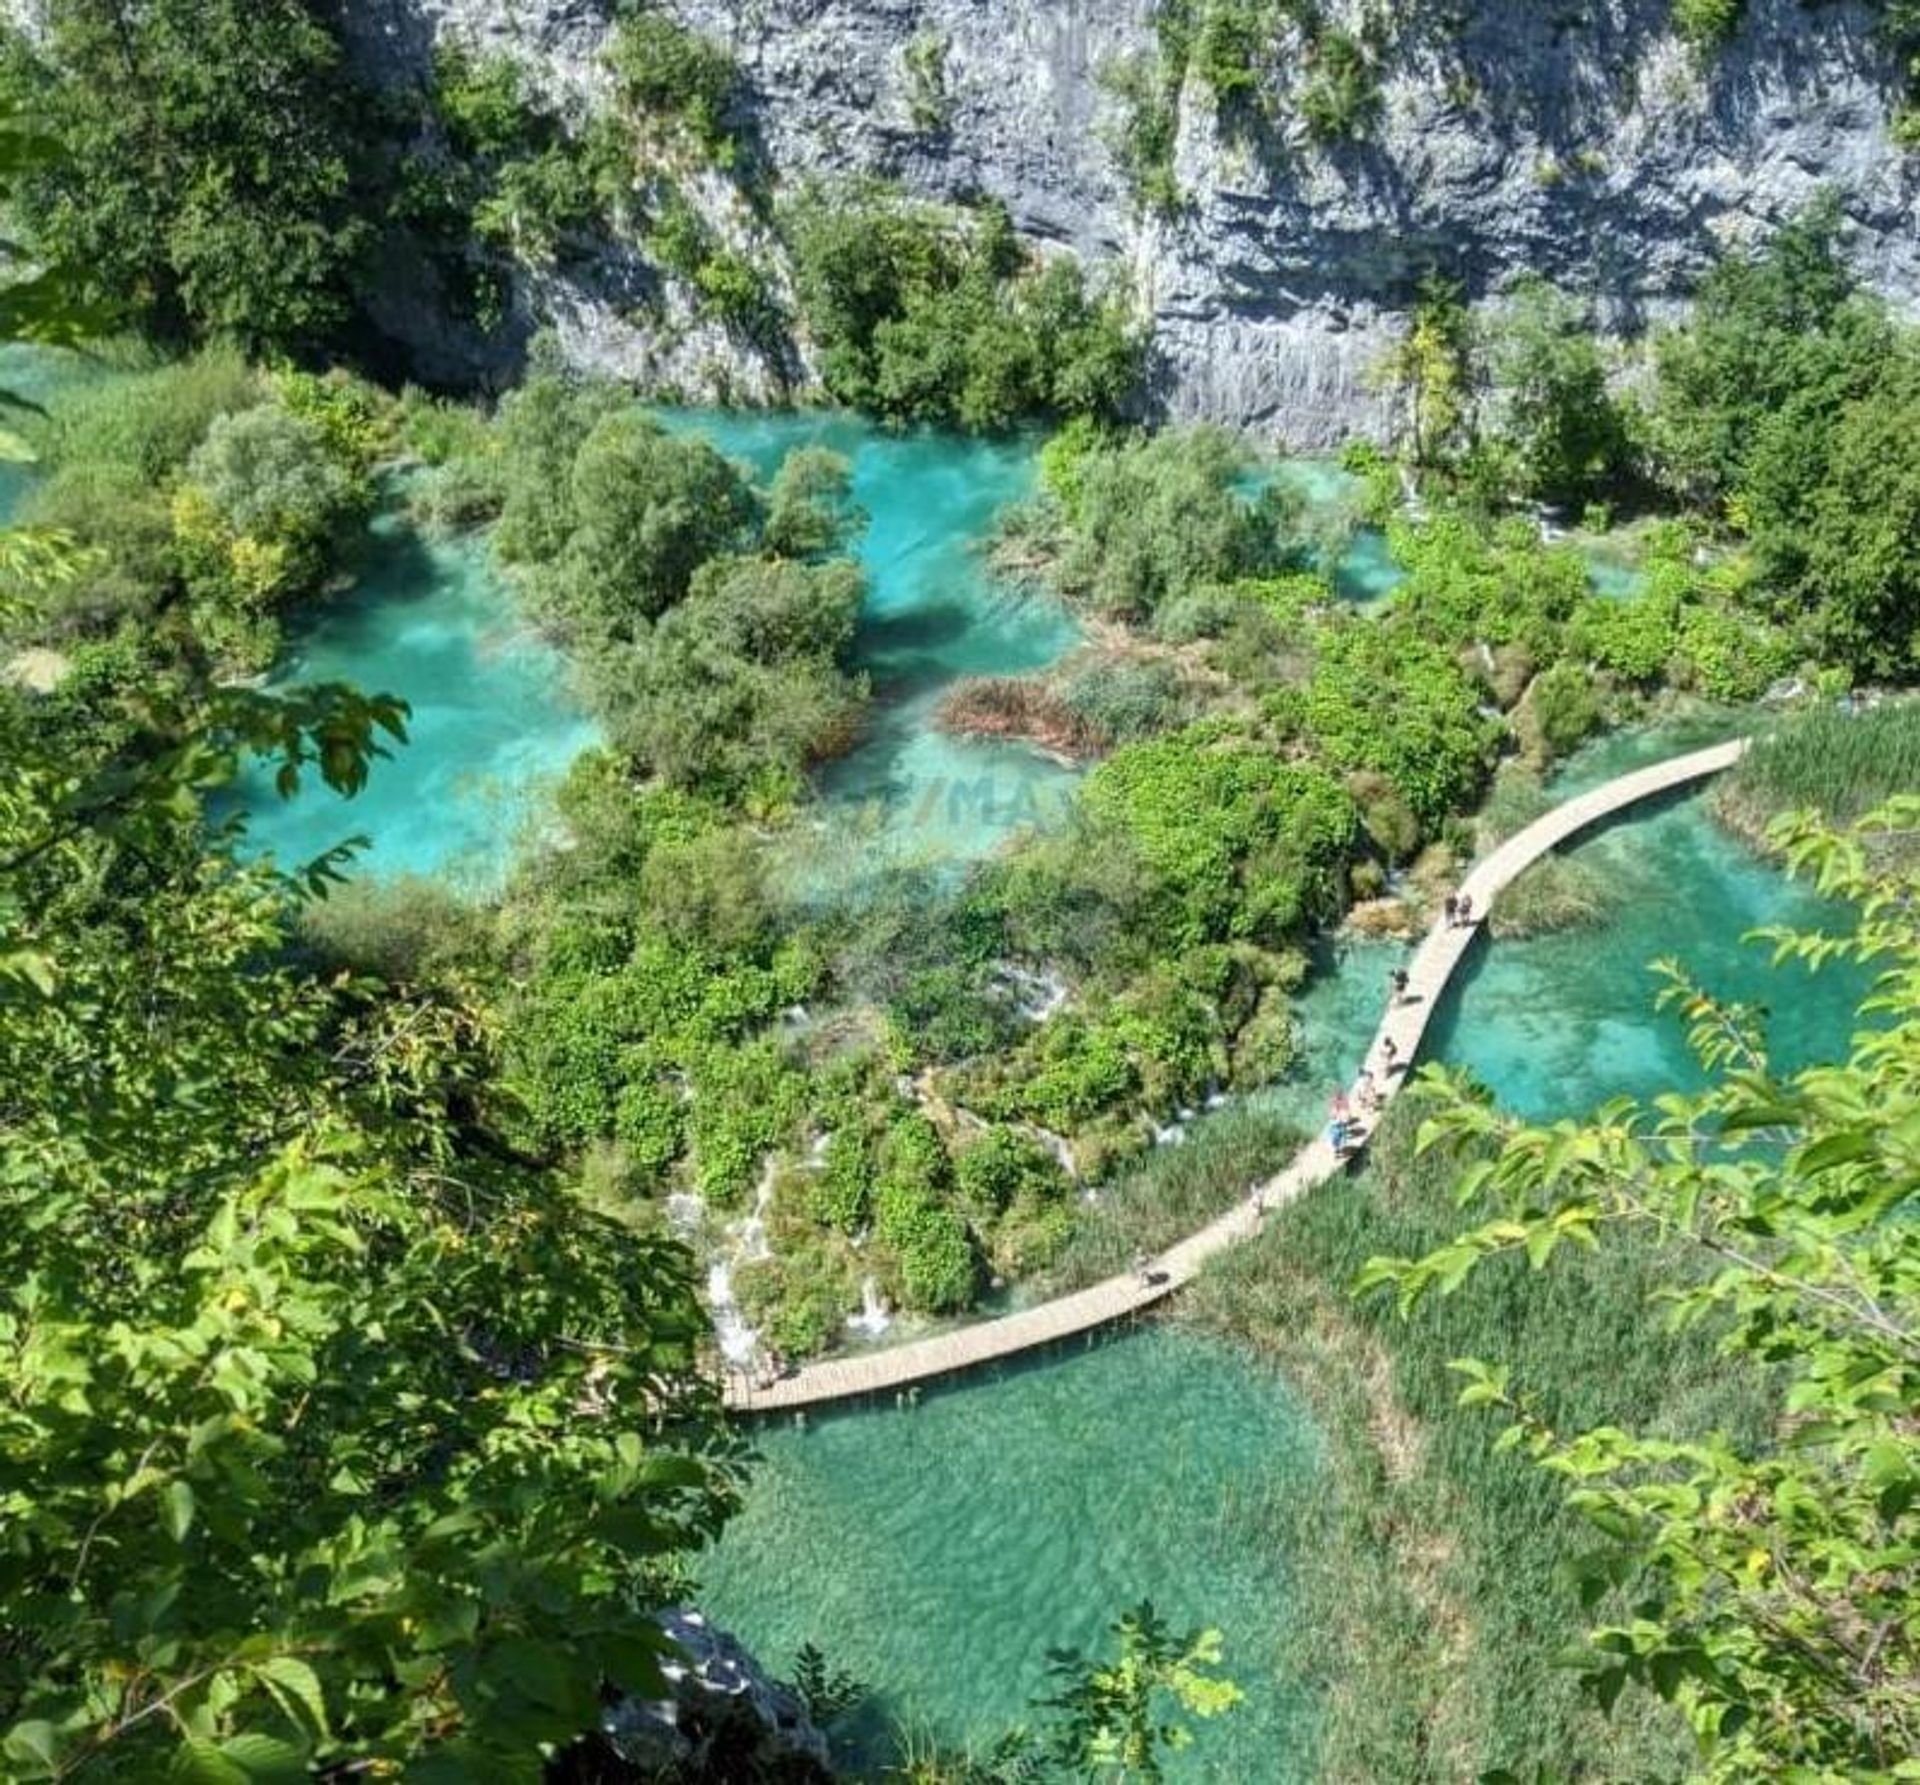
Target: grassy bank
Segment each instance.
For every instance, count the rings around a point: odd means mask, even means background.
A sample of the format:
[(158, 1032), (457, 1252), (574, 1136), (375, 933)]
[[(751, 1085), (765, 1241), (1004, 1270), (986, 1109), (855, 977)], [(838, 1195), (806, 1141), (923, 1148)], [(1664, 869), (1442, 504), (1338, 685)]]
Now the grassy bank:
[(1834, 823), (1846, 824), (1871, 810), (1892, 795), (1920, 788), (1920, 700), (1904, 697), (1856, 713), (1828, 703), (1797, 714), (1757, 741), (1738, 767), (1722, 780), (1716, 795), (1717, 809), (1724, 820), (1744, 835), (1760, 839), (1773, 815), (1788, 810), (1813, 807)]
[(1460, 1292), (1402, 1321), (1386, 1300), (1353, 1301), (1347, 1285), (1375, 1253), (1423, 1254), (1459, 1230), (1450, 1164), (1410, 1156), (1416, 1113), (1403, 1104), (1390, 1118), (1366, 1172), (1325, 1186), (1274, 1219), (1261, 1239), (1215, 1263), (1182, 1304), (1184, 1319), (1247, 1343), (1287, 1372), (1311, 1401), (1328, 1435), (1328, 1492), (1291, 1509), (1273, 1538), (1299, 1560), (1299, 1664), (1322, 1686), (1327, 1708), (1319, 1776), (1330, 1779), (1456, 1780), (1500, 1767), (1526, 1777), (1650, 1778), (1678, 1772), (1690, 1749), (1685, 1728), (1648, 1698), (1630, 1697), (1604, 1718), (1559, 1659), (1586, 1626), (1562, 1565), (1594, 1544), (1562, 1505), (1563, 1487), (1519, 1455), (1494, 1453), (1499, 1417), (1460, 1410), (1449, 1360), (1469, 1355), (1507, 1359), (1550, 1421), (1567, 1430), (1629, 1415), (1644, 1430), (1757, 1432), (1770, 1417), (1765, 1383), (1727, 1370), (1705, 1334), (1670, 1334), (1647, 1295), (1656, 1279), (1648, 1251), (1627, 1246), (1537, 1275), (1518, 1268), (1485, 1270)]
[(1298, 1150), (1305, 1137), (1294, 1123), (1255, 1108), (1237, 1105), (1205, 1117), (1188, 1130), (1180, 1143), (1160, 1146), (1144, 1156), (1099, 1193), (1099, 1199), (1085, 1213), (1045, 1280), (1048, 1294), (1066, 1293), (1129, 1269), (1137, 1251), (1155, 1255), (1198, 1231), (1249, 1194), (1253, 1184), (1279, 1171)]

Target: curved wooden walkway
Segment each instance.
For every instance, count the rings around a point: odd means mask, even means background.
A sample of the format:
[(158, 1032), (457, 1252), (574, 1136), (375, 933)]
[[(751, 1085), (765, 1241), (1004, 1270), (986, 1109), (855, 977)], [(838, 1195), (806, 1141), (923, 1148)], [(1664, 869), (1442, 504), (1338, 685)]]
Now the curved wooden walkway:
[[(1030, 1308), (898, 1346), (811, 1363), (764, 1387), (730, 1376), (724, 1394), (728, 1406), (740, 1411), (776, 1411), (895, 1390), (1047, 1345), (1123, 1319), (1159, 1301), (1194, 1278), (1210, 1258), (1257, 1233), (1264, 1213), (1291, 1201), (1344, 1168), (1323, 1134), (1307, 1144), (1285, 1169), (1216, 1221), (1153, 1259), (1148, 1282), (1131, 1272)], [(1642, 801), (1715, 775), (1735, 763), (1747, 746), (1743, 739), (1651, 764), (1567, 801), (1508, 839), (1472, 867), (1460, 890), (1471, 902), (1472, 924), (1448, 928), (1443, 919), (1425, 937), (1409, 965), (1408, 995), (1386, 1011), (1366, 1057), (1384, 1106), (1404, 1083), (1442, 994), (1496, 898), (1523, 870), (1582, 831)]]

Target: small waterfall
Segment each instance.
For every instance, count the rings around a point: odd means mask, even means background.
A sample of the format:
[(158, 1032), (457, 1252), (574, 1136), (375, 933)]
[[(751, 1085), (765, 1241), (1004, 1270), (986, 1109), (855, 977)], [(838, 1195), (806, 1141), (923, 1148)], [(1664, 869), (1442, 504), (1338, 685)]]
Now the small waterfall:
[[(774, 1162), (769, 1159), (757, 1186), (753, 1206), (745, 1218), (727, 1228), (727, 1252), (710, 1260), (707, 1277), (707, 1295), (710, 1316), (719, 1348), (729, 1364), (746, 1368), (754, 1362), (760, 1351), (758, 1330), (749, 1325), (739, 1307), (733, 1290), (733, 1273), (738, 1266), (762, 1261), (769, 1257), (765, 1220), (774, 1192)], [(683, 1202), (696, 1205), (704, 1219), (705, 1205), (699, 1197), (686, 1197)], [(670, 1218), (674, 1206), (670, 1198)]]
[(713, 1262), (708, 1271), (707, 1288), (710, 1317), (720, 1351), (729, 1364), (744, 1367), (752, 1363), (759, 1349), (758, 1332), (747, 1323), (734, 1298), (731, 1263), (723, 1259)]
[(892, 1318), (880, 1293), (875, 1279), (869, 1275), (862, 1282), (862, 1312), (848, 1318), (847, 1325), (850, 1330), (870, 1339), (878, 1339), (892, 1325)]
[(1000, 986), (1013, 994), (1020, 1016), (1029, 1022), (1044, 1023), (1064, 1006), (1069, 996), (1068, 986), (1051, 970), (1036, 973), (1011, 963), (1004, 963), (996, 969), (996, 978)]

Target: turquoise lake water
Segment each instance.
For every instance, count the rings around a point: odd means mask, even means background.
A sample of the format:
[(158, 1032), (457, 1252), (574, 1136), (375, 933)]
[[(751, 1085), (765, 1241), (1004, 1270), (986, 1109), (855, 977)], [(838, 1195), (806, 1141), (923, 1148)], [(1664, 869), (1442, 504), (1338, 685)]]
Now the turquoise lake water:
[[(1065, 816), (1080, 770), (1019, 744), (954, 738), (934, 724), (940, 699), (960, 677), (1040, 670), (1073, 649), (1082, 635), (1063, 606), (994, 577), (983, 551), (998, 511), (1034, 492), (1037, 438), (983, 440), (929, 431), (890, 432), (846, 414), (665, 411), (666, 425), (704, 437), (766, 481), (796, 446), (827, 445), (852, 461), (855, 495), (871, 516), (856, 552), (870, 583), (856, 644), (856, 663), (872, 678), (874, 701), (861, 741), (817, 776), (822, 799), (811, 833), (795, 840), (795, 872), (839, 881), (880, 867), (978, 859), (1024, 828), (1054, 825)], [(439, 874), (481, 891), (496, 884), (552, 780), (594, 737), (555, 654), (518, 621), (510, 594), (475, 542), (416, 542), (388, 518), (355, 592), (321, 609), (295, 632), (276, 681), (343, 679), (408, 700), (415, 709), (412, 745), (377, 770), (368, 791), (348, 806), (316, 784), (288, 807), (256, 776), (247, 787), (253, 841), (291, 866), (358, 832), (372, 838), (361, 871), (374, 875)], [(1335, 578), (1348, 599), (1373, 600), (1401, 580), (1380, 532), (1361, 529), (1342, 554)], [(1281, 471), (1313, 503), (1337, 509), (1350, 500), (1356, 481), (1324, 461), (1289, 461)]]
[(412, 705), (408, 744), (377, 765), (363, 793), (343, 800), (312, 776), (294, 800), (279, 800), (264, 772), (244, 782), (251, 845), (290, 868), (357, 834), (371, 839), (356, 871), (384, 877), (434, 874), (483, 893), (498, 884), (524, 831), (537, 824), (552, 785), (597, 732), (569, 695), (567, 664), (521, 620), (481, 540), (425, 540), (393, 516), (376, 523), (366, 566), (353, 591), (328, 603), (299, 629), (275, 679), (288, 682), (351, 682), (368, 691), (397, 694)]
[(855, 648), (857, 663), (872, 678), (874, 701), (865, 733), (852, 752), (822, 768), (818, 845), (825, 861), (844, 865), (850, 847), (871, 867), (979, 857), (1022, 828), (1058, 823), (1071, 799), (1079, 772), (1021, 745), (949, 737), (933, 723), (940, 698), (961, 677), (1044, 669), (1080, 642), (1079, 628), (1059, 603), (1011, 588), (991, 573), (983, 550), (998, 511), (1034, 492), (1037, 439), (982, 440), (928, 431), (887, 432), (845, 414), (667, 413), (667, 425), (699, 434), (767, 481), (796, 446), (821, 445), (843, 454), (853, 465), (854, 495), (871, 517), (856, 552), (870, 583)]
[(804, 1429), (767, 1429), (749, 1505), (700, 1569), (700, 1601), (721, 1624), (740, 1631), (776, 1671), (808, 1640), (878, 1691), (854, 1733), (855, 1750), (877, 1751), (891, 1724), (934, 1728), (946, 1741), (983, 1740), (1027, 1716), (1027, 1701), (1046, 1692), (1046, 1650), (1071, 1646), (1104, 1652), (1104, 1627), (1143, 1597), (1182, 1628), (1211, 1623), (1227, 1633), (1225, 1669), (1249, 1697), (1168, 1768), (1173, 1779), (1280, 1784), (1312, 1777), (1313, 1701), (1282, 1665), (1289, 1615), (1282, 1529), (1287, 1498), (1307, 1492), (1319, 1465), (1315, 1433), (1287, 1386), (1219, 1343), (1173, 1330), (1149, 1329), (926, 1392), (917, 1406), (815, 1416)]

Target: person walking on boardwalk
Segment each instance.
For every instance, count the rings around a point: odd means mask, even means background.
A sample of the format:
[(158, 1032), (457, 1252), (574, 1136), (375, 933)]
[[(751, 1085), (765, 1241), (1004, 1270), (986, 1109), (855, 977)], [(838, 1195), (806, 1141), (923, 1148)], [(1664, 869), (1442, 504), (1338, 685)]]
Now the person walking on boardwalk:
[(1403, 967), (1396, 967), (1391, 974), (1390, 979), (1392, 1002), (1396, 1005), (1403, 1005), (1407, 1000), (1410, 984), (1409, 972)]
[(1134, 1270), (1142, 1289), (1152, 1286), (1151, 1256), (1145, 1249), (1136, 1249), (1133, 1258)]
[(1463, 893), (1457, 900), (1457, 922), (1460, 927), (1471, 927), (1473, 920), (1472, 899)]
[(1456, 895), (1449, 893), (1445, 898), (1443, 904), (1444, 919), (1447, 927), (1453, 927), (1457, 924), (1460, 902)]

